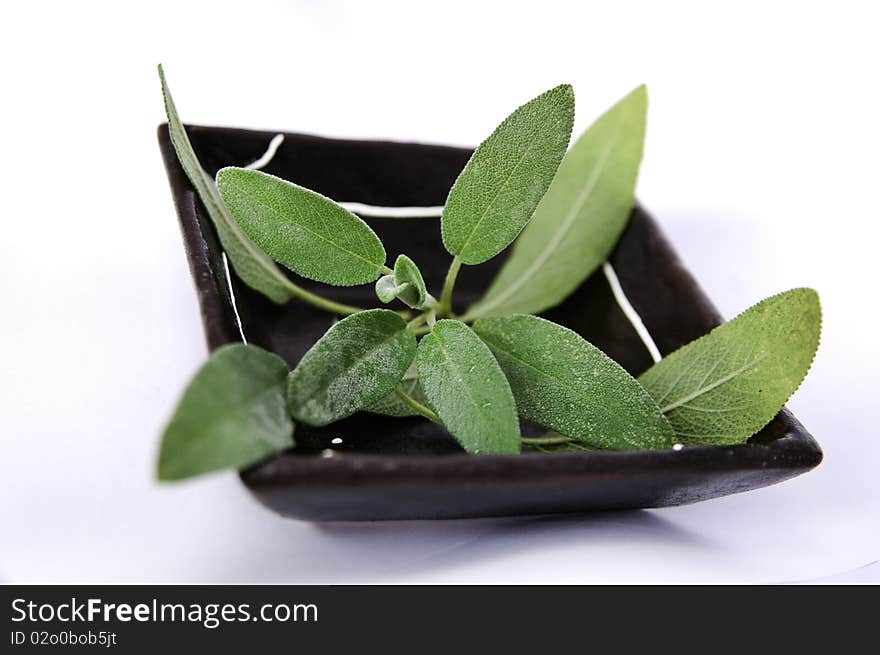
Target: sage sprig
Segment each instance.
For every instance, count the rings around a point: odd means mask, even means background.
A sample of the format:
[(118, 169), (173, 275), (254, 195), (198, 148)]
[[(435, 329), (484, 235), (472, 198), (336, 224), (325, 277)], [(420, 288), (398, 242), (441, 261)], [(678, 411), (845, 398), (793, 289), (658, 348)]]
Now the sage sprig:
[[(596, 121), (567, 153), (575, 102), (571, 87), (563, 84), (531, 100), (508, 116), (474, 153), (450, 191), (439, 223), (444, 246), (453, 257), (438, 302), (431, 294), (415, 261), (399, 252), (392, 270), (386, 266), (386, 252), (378, 235), (366, 223), (330, 199), (298, 185), (258, 171), (232, 167), (220, 170), (214, 182), (200, 166), (162, 78), (171, 135), (183, 168), (206, 207), (236, 273), (247, 284), (279, 303), (297, 298), (346, 317), (331, 326), (294, 367), (256, 346), (229, 346), (216, 351), (191, 382), (165, 431), (159, 457), (159, 478), (177, 479), (223, 468), (247, 466), (293, 445), (294, 421), (320, 427), (364, 410), (392, 417), (417, 416), (441, 424), (468, 454), (515, 455), (525, 446), (540, 453), (589, 455), (595, 449), (630, 450), (741, 443), (763, 427), (779, 410), (805, 377), (818, 346), (820, 326), (819, 300), (814, 290), (798, 289), (772, 297), (666, 357), (636, 379), (576, 332), (534, 315), (560, 303), (608, 258), (625, 226), (632, 206), (644, 139), (647, 96), (644, 86), (634, 90)], [(401, 303), (403, 310), (351, 308), (301, 289), (278, 268), (275, 261), (306, 278), (332, 285), (373, 284), (379, 303)], [(453, 312), (454, 287), (460, 268), (493, 258), (513, 243), (510, 255), (484, 295), (459, 318)], [(549, 431), (542, 437), (522, 438), (519, 418), (539, 424)]]

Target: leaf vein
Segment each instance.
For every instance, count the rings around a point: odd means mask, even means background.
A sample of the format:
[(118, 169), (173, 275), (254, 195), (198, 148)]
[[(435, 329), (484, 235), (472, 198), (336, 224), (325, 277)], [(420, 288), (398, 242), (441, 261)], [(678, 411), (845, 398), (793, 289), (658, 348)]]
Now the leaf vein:
[(684, 405), (733, 379), (744, 372), (753, 367), (770, 354), (765, 352), (755, 359), (733, 371), (714, 382), (702, 388), (698, 388), (667, 406), (661, 408), (661, 412), (665, 414), (675, 409)]

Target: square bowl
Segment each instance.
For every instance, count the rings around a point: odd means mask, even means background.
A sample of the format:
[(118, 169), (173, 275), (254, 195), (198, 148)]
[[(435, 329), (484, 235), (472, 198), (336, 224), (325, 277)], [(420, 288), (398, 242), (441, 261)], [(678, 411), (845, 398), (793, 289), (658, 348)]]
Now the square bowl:
[[(788, 409), (784, 409), (746, 444), (646, 451), (604, 451), (473, 456), (465, 454), (443, 428), (419, 418), (391, 418), (363, 412), (320, 429), (297, 425), (295, 447), (240, 472), (241, 481), (263, 504), (285, 516), (316, 521), (434, 519), (543, 514), (631, 508), (652, 508), (690, 503), (766, 486), (798, 475), (818, 465), (823, 455), (817, 443)], [(340, 201), (383, 207), (440, 206), (472, 151), (462, 148), (394, 142), (339, 140), (285, 132), (283, 144), (263, 170)], [(245, 340), (279, 354), (292, 367), (331, 324), (332, 316), (295, 300), (280, 307), (244, 285), (228, 267), (211, 222), (177, 160), (165, 124), (157, 131), (210, 349)], [(681, 262), (653, 219), (638, 205), (610, 259), (628, 298), (664, 355), (717, 327), (722, 318)], [(561, 304), (542, 315), (574, 330), (637, 376), (653, 363), (639, 337), (617, 304), (600, 269)], [(404, 251), (421, 266), (429, 289), (440, 289), (448, 263), (436, 218), (380, 218), (364, 216), (383, 241), (391, 258)], [(276, 133), (240, 129), (188, 126), (188, 133), (202, 164), (211, 175), (224, 166), (242, 166), (259, 159)], [(482, 265), (463, 268), (457, 287), (457, 311), (478, 298), (504, 260), (505, 253)], [(365, 306), (377, 306), (372, 285), (337, 289), (289, 275), (298, 283), (340, 301)], [(524, 435), (532, 436), (542, 431), (536, 426), (524, 424)]]

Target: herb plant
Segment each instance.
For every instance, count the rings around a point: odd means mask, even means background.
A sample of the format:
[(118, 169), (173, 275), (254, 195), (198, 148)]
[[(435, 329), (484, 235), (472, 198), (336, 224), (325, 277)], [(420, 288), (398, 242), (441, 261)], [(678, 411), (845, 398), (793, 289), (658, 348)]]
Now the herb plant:
[[(186, 389), (163, 436), (159, 457), (159, 479), (179, 479), (222, 468), (242, 468), (293, 445), (294, 422), (320, 427), (364, 410), (394, 416), (421, 416), (442, 425), (469, 454), (519, 453), (524, 445), (543, 451), (659, 449), (677, 446), (743, 443), (772, 419), (805, 377), (818, 345), (821, 317), (815, 291), (799, 288), (774, 296), (659, 361), (636, 380), (612, 359), (570, 329), (534, 315), (559, 304), (607, 260), (630, 216), (644, 139), (647, 96), (644, 86), (634, 90), (605, 113), (568, 149), (574, 116), (572, 87), (560, 84), (512, 112), (476, 150), (451, 189), (441, 216), (442, 240), (452, 259), (439, 296), (431, 295), (416, 262), (400, 253), (391, 269), (381, 240), (364, 220), (319, 193), (256, 170), (224, 167), (213, 180), (201, 167), (179, 119), (160, 67), (170, 137), (182, 166), (214, 224), (229, 261), (241, 281), (277, 303), (307, 302), (340, 317), (290, 372), (282, 359), (254, 345), (235, 344), (217, 349)], [(452, 298), (460, 267), (485, 262), (512, 245), (510, 254), (484, 296), (458, 317), (452, 313)], [(396, 303), (398, 309), (350, 307), (301, 288), (278, 268), (277, 263), (308, 279), (339, 286), (374, 284), (379, 303)], [(520, 436), (520, 416), (547, 428), (547, 435), (531, 439)]]

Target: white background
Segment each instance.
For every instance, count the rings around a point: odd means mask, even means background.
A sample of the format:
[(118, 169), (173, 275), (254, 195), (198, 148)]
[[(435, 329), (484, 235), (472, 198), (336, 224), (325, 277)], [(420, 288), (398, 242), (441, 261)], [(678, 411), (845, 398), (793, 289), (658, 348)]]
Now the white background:
[[(0, 578), (7, 581), (392, 582), (774, 582), (811, 580), (880, 581), (880, 459), (877, 423), (877, 200), (880, 103), (876, 70), (880, 58), (872, 3), (503, 2), (212, 2), (199, 5), (176, 0), (134, 10), (131, 3), (15, 3), (6, 7), (0, 29), (2, 80), (2, 237), (0, 241), (0, 372)], [(515, 106), (563, 80), (575, 84), (578, 132), (633, 86), (646, 81), (650, 92), (649, 129), (638, 195), (664, 226), (689, 265), (728, 317), (769, 294), (804, 284), (819, 289), (826, 314), (816, 366), (790, 405), (826, 450), (826, 460), (817, 471), (778, 486), (687, 507), (578, 517), (322, 526), (279, 519), (252, 500), (232, 473), (161, 487), (152, 478), (157, 439), (179, 392), (206, 355), (196, 302), (155, 137), (163, 115), (155, 65), (162, 61), (186, 122), (475, 145)]]

